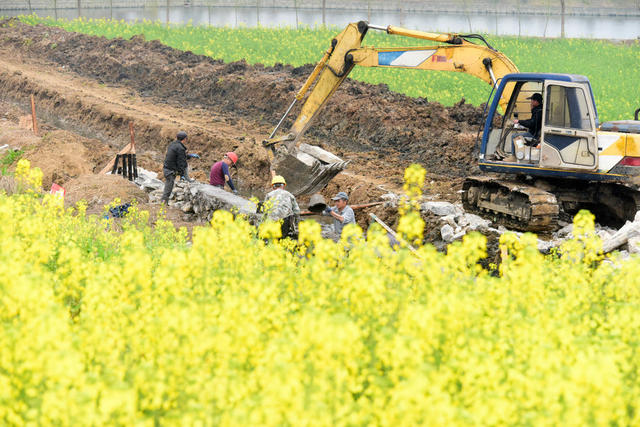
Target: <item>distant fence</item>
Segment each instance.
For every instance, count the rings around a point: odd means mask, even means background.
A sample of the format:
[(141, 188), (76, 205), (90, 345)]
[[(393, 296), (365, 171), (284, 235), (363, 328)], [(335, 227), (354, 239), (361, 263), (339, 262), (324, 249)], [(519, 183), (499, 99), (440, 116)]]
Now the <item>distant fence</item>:
[[(556, 0), (519, 0), (515, 1), (487, 0), (483, 1), (451, 0), (420, 1), (414, 0), (336, 0), (10, 0), (0, 2), (0, 10), (74, 9), (156, 7), (201, 6), (269, 8), (274, 7), (310, 9), (365, 10), (415, 12), (444, 12), (459, 11), (477, 14), (561, 14), (561, 2)], [(594, 3), (587, 0), (570, 0), (565, 2), (565, 14), (578, 15), (623, 15), (640, 16), (640, 0), (631, 0), (617, 1), (614, 7), (594, 6)]]

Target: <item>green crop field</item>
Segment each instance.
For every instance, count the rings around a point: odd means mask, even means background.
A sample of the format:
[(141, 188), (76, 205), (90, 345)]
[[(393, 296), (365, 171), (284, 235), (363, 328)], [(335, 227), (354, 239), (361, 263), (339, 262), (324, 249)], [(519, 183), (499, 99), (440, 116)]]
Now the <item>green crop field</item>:
[[(106, 20), (58, 20), (23, 15), (22, 20), (27, 23), (59, 26), (68, 30), (112, 38), (119, 37), (128, 38), (141, 33), (149, 40), (156, 39), (172, 47), (226, 61), (246, 60), (250, 64), (261, 63), (265, 65), (280, 63), (297, 66), (317, 62), (328, 47), (333, 36), (340, 32), (342, 28), (256, 28), (236, 29), (185, 25), (166, 25), (162, 23), (145, 21), (132, 23)], [(574, 39), (549, 39), (506, 37), (486, 37), (492, 46), (506, 54), (522, 72), (544, 72), (582, 74), (590, 79), (601, 121), (630, 119), (635, 109), (640, 108), (638, 97), (640, 74), (640, 42), (617, 44), (606, 41)], [(392, 90), (452, 106), (463, 98), (469, 103), (479, 105), (487, 100), (490, 90), (489, 86), (473, 77), (465, 74), (422, 71), (356, 68), (350, 76), (355, 79), (375, 84), (384, 83)], [(416, 40), (371, 31), (365, 38), (365, 44), (373, 46), (397, 46), (420, 45)]]

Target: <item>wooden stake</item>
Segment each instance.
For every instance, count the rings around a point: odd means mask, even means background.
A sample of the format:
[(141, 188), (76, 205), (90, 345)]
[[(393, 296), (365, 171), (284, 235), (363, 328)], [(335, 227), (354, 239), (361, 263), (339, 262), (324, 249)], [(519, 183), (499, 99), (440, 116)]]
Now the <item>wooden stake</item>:
[(129, 152), (131, 154), (136, 154), (135, 147), (134, 130), (133, 121), (129, 122), (129, 126), (131, 141), (131, 148)]
[(412, 252), (416, 252), (416, 249), (403, 239), (397, 235), (397, 233), (387, 225), (374, 214), (370, 213), (370, 217), (376, 221), (400, 243), (406, 245)]
[(38, 135), (38, 131), (36, 115), (35, 108), (35, 103), (34, 96), (32, 93), (31, 98), (32, 120), (32, 127), (33, 131), (36, 136)]

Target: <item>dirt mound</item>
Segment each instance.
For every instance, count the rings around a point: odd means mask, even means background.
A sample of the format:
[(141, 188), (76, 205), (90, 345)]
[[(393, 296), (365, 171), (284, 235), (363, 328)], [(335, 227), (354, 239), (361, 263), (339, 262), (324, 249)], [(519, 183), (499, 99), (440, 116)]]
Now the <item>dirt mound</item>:
[(43, 189), (50, 189), (52, 182), (64, 186), (69, 179), (94, 172), (101, 163), (105, 163), (109, 156), (107, 148), (98, 142), (89, 140), (67, 131), (57, 130), (52, 132), (46, 132), (42, 138), (37, 138), (28, 145), (23, 147), (25, 151), (23, 157), (30, 160), (32, 167), (39, 167), (43, 173)]
[[(202, 107), (274, 126), (307, 76), (311, 67), (294, 67), (278, 65), (273, 67), (251, 66), (242, 61), (228, 64), (210, 58), (176, 50), (155, 41), (146, 41), (141, 35), (128, 40), (88, 36), (50, 27), (25, 25), (11, 20), (12, 26), (0, 22), (0, 43), (5, 48), (11, 48), (52, 61), (83, 76), (90, 77), (102, 82), (130, 87), (142, 94), (159, 98), (168, 103)], [(386, 85), (372, 85), (348, 80), (334, 95), (321, 117), (309, 131), (314, 143), (347, 158), (370, 152), (389, 163), (406, 166), (408, 162), (421, 162), (431, 172), (442, 175), (459, 177), (467, 175), (474, 166), (474, 137), (481, 118), (481, 109), (465, 104), (463, 100), (451, 109), (419, 98), (415, 99), (389, 91)], [(289, 125), (299, 110), (294, 110), (285, 126)], [(197, 149), (205, 143), (195, 138), (193, 142)]]
[(141, 203), (149, 201), (146, 193), (133, 183), (124, 179), (120, 176), (110, 175), (84, 174), (70, 180), (64, 186), (66, 191), (65, 200), (65, 207), (73, 206), (82, 199), (88, 203), (87, 210), (88, 214), (97, 214), (102, 213), (104, 205), (108, 204), (116, 198), (120, 199), (122, 203), (131, 202), (135, 200)]
[(0, 146), (7, 144), (14, 149), (22, 149), (38, 143), (40, 139), (30, 130), (14, 128), (15, 124), (6, 123), (12, 127), (7, 128), (7, 126), (2, 126), (2, 130), (0, 133)]

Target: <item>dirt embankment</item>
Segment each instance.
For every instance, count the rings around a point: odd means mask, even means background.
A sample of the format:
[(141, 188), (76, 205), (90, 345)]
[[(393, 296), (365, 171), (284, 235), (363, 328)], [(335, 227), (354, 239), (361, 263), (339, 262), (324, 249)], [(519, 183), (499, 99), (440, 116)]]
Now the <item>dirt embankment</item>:
[[(248, 193), (265, 186), (268, 180), (268, 162), (260, 141), (268, 135), (310, 73), (312, 65), (301, 67), (248, 65), (244, 62), (224, 63), (210, 58), (176, 50), (155, 41), (145, 41), (141, 35), (128, 40), (88, 36), (50, 27), (25, 25), (14, 20), (0, 21), (0, 89), (5, 99), (24, 104), (30, 94), (35, 94), (39, 115), (51, 124), (103, 142), (107, 158), (128, 142), (128, 121), (135, 121), (139, 162), (141, 166), (159, 172), (167, 144), (180, 128), (190, 133), (188, 148), (203, 157), (193, 163), (196, 178), (206, 180), (209, 167), (226, 151), (234, 150), (239, 154), (240, 180)], [(439, 195), (440, 199), (455, 201), (463, 177), (475, 171), (475, 138), (482, 110), (462, 102), (452, 108), (390, 92), (385, 85), (373, 85), (347, 80), (338, 90), (305, 136), (306, 142), (319, 145), (351, 161), (349, 169), (334, 180), (324, 191), (326, 196), (340, 189), (352, 193), (352, 203), (367, 203), (387, 191), (400, 189), (404, 168), (413, 161), (423, 164), (429, 173), (425, 191)], [(294, 109), (284, 127), (290, 126), (298, 111)]]
[[(54, 63), (102, 83), (114, 84), (135, 89), (141, 96), (152, 96), (175, 106), (200, 106), (217, 112), (228, 113), (248, 121), (274, 125), (286, 109), (296, 91), (310, 74), (311, 66), (295, 68), (288, 66), (265, 67), (238, 62), (227, 64), (210, 58), (176, 50), (155, 41), (146, 42), (141, 35), (128, 40), (88, 36), (50, 27), (15, 25), (1, 28), (2, 45)], [(384, 84), (375, 86), (348, 80), (337, 92), (309, 132), (321, 142), (339, 150), (360, 152), (375, 151), (381, 156), (398, 155), (401, 161), (421, 161), (431, 173), (464, 176), (472, 163), (473, 140), (481, 115), (481, 109), (465, 104), (445, 108), (440, 105), (390, 92)], [(296, 115), (294, 110), (288, 122)]]

